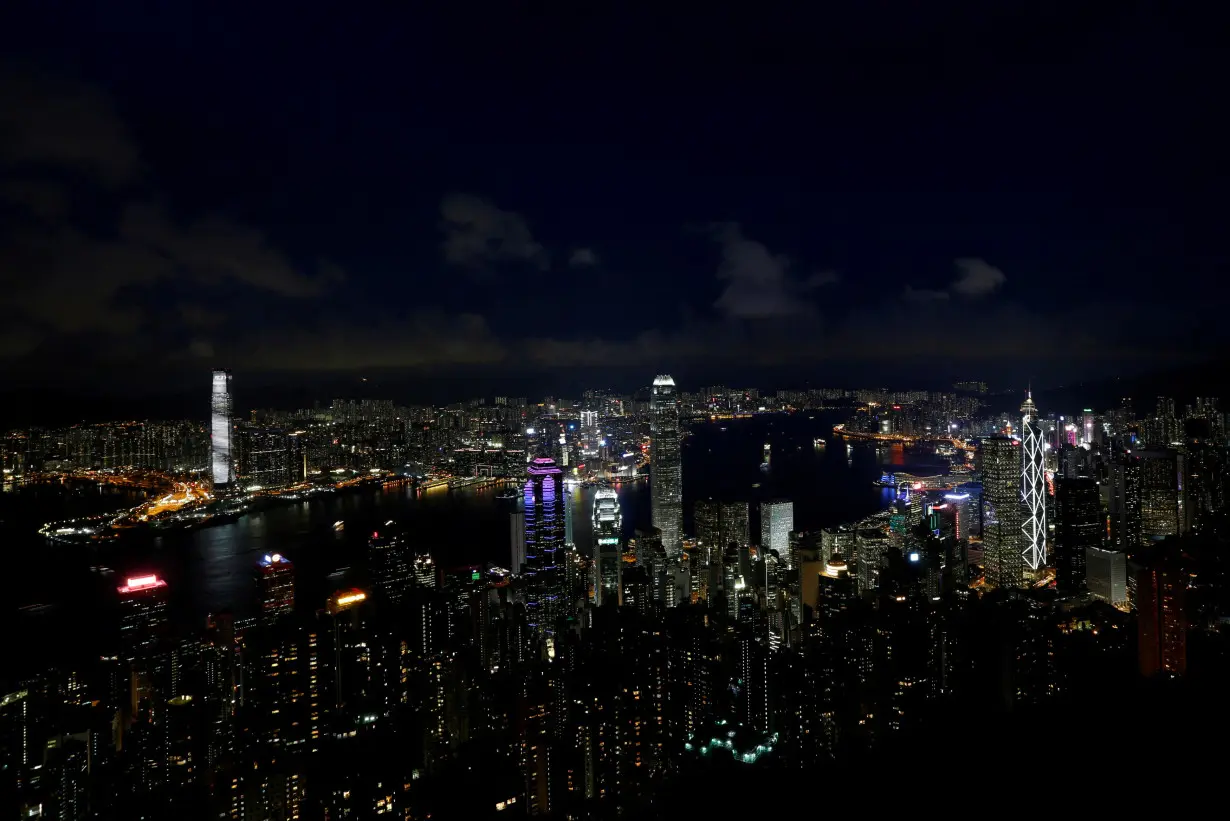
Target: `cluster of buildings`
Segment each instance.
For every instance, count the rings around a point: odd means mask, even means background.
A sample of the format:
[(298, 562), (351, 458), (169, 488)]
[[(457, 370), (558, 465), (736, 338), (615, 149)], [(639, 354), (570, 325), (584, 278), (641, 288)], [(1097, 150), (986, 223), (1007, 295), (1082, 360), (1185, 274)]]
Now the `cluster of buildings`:
[[(981, 732), (1006, 715), (1045, 717), (1060, 704), (1083, 704), (1150, 680), (1216, 675), (1229, 649), (1226, 579), (1218, 573), (1228, 462), (1214, 400), (1200, 400), (1184, 418), (1086, 412), (1075, 421), (1043, 415), (1030, 396), (1012, 418), (951, 417), (944, 396), (870, 393), (862, 404), (918, 420), (938, 411), (944, 424), (979, 431), (975, 472), (953, 486), (902, 485), (890, 507), (858, 522), (816, 532), (798, 531), (792, 500), (695, 499), (685, 519), (682, 436), (691, 416), (673, 378), (660, 374), (641, 398), (590, 394), (576, 406), (508, 399), (418, 418), (412, 426), (433, 438), (399, 440), (435, 470), (458, 464), (458, 449), (499, 450), (518, 487), (508, 561), (460, 568), (392, 524), (372, 534), (361, 562), (366, 582), (313, 601), (303, 595), (295, 563), (282, 554), (261, 555), (253, 567), (251, 619), (216, 613), (200, 631), (176, 630), (170, 617), (175, 588), (153, 572), (131, 577), (114, 592), (114, 651), (99, 659), (58, 665), (0, 690), (0, 769), (23, 817), (165, 817), (166, 813), (229, 819), (652, 816), (675, 799), (687, 806), (700, 786), (758, 773), (817, 772), (891, 750), (900, 738), (931, 738), (943, 728)], [(588, 544), (577, 544), (568, 483), (617, 474), (625, 451), (650, 470), (650, 527), (631, 530), (614, 484), (593, 492)], [(228, 377), (216, 383), (209, 470), (217, 487), (243, 480)], [(296, 416), (300, 428), (405, 432), (413, 414), (385, 403), (335, 403), (326, 422)], [(710, 389), (696, 416), (742, 411), (734, 392)], [(285, 424), (288, 418), (262, 412), (256, 425)]]

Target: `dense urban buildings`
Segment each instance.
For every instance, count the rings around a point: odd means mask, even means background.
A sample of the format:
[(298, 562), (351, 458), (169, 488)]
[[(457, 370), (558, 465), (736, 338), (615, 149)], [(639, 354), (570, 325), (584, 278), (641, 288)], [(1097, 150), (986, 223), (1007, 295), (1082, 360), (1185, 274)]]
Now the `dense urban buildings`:
[[(264, 819), (372, 817), (661, 817), (696, 803), (703, 783), (739, 784), (861, 762), (910, 767), (943, 736), (986, 738), (1000, 723), (1089, 714), (1089, 703), (1216, 679), (1230, 642), (1224, 633), (1225, 440), (1212, 438), (1213, 400), (1137, 420), (1127, 405), (1046, 417), (1018, 394), (989, 409), (994, 394), (832, 389), (781, 391), (657, 384), (628, 395), (594, 390), (577, 399), (501, 397), (433, 409), (347, 399), (296, 411), (264, 409), (234, 414), (231, 487), (216, 486), (205, 421), (120, 422), (12, 432), (3, 440), (11, 493), (74, 482), (139, 489), (145, 501), (103, 516), (49, 521), (40, 532), (47, 545), (88, 559), (100, 579), (131, 552), (140, 559), (108, 591), (96, 627), (53, 635), (98, 635), (98, 646), (79, 654), (61, 637), (46, 641), (47, 663), (21, 651), (0, 674), (0, 778), (23, 817), (159, 817), (158, 812)], [(180, 569), (232, 542), (238, 551), (233, 574)], [(211, 605), (207, 619), (183, 617), (213, 590), (239, 586), (234, 610)], [(280, 514), (302, 523), (278, 536), (265, 526)], [(21, 610), (22, 626), (50, 616)]]

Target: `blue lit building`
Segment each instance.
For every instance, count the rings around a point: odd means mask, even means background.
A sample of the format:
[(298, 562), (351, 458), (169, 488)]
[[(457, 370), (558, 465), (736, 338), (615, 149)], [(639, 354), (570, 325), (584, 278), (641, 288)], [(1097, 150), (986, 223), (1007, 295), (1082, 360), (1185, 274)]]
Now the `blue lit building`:
[(527, 619), (532, 628), (541, 634), (553, 634), (556, 619), (563, 611), (565, 582), (563, 564), (565, 557), (567, 496), (564, 489), (562, 471), (550, 457), (535, 458), (528, 468), (528, 478), (523, 488), (524, 502), (525, 554), (523, 575), (526, 582), (526, 605)]

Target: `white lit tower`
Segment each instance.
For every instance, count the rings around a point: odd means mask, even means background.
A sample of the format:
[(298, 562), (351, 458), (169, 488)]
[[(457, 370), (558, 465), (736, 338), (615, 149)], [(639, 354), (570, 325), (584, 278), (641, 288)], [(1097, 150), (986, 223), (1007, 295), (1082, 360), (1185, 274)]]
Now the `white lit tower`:
[(651, 401), (651, 513), (652, 525), (660, 530), (663, 547), (668, 557), (678, 556), (682, 551), (682, 481), (678, 399), (674, 380), (668, 375), (659, 375), (653, 381)]
[(600, 606), (609, 601), (619, 604), (622, 576), (622, 515), (616, 490), (608, 488), (599, 488), (594, 496), (593, 520), (594, 548), (593, 546), (595, 604)]
[(1021, 432), (1022, 442), (1022, 476), (1021, 491), (1024, 504), (1024, 519), (1022, 528), (1025, 538), (1022, 553), (1025, 566), (1032, 571), (1038, 571), (1047, 564), (1046, 541), (1047, 536), (1046, 505), (1047, 486), (1045, 471), (1045, 453), (1044, 440), (1037, 418), (1037, 409), (1029, 392), (1021, 408), (1022, 418)]
[(211, 409), (211, 469), (213, 486), (217, 491), (229, 488), (234, 479), (234, 471), (232, 453), (232, 399), (230, 391), (231, 372), (223, 370), (214, 370), (212, 376)]

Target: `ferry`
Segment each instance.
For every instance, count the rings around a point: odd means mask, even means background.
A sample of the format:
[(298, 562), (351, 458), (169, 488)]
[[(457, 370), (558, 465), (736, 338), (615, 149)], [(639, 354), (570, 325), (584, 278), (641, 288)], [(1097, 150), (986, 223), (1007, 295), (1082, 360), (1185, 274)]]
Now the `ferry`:
[(344, 521), (342, 520), (334, 522), (333, 527), (334, 531), (340, 532), (344, 531)]
[(824, 450), (827, 444), (825, 439), (821, 438), (815, 438), (813, 441), (813, 447), (818, 450)]

